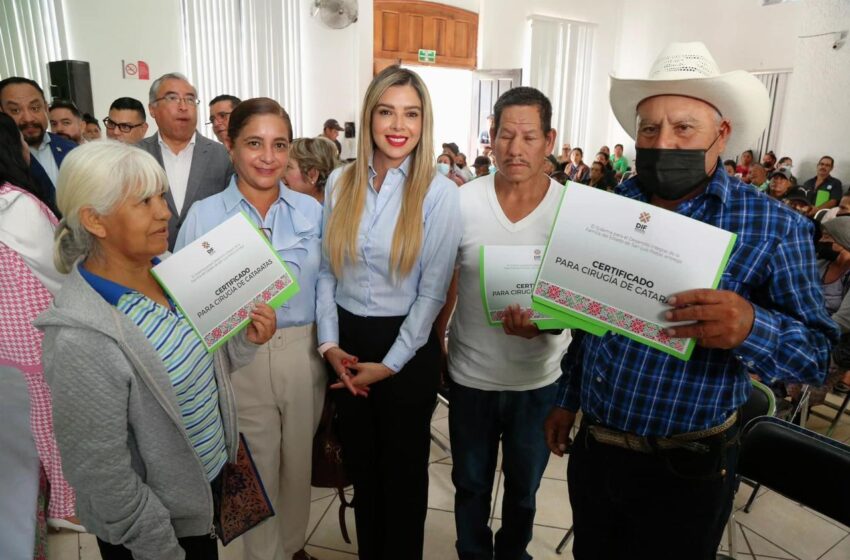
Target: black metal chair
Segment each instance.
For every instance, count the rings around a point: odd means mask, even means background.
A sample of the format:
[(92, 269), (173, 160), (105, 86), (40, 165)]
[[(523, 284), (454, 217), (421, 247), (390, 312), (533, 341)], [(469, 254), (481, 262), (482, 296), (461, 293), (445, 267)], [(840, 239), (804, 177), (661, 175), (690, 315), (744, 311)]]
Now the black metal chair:
[[(753, 480), (790, 499), (846, 525), (850, 524), (850, 446), (836, 441), (786, 421), (768, 417), (755, 420), (744, 428), (738, 471), (741, 475)], [(815, 483), (824, 480), (830, 481), (829, 488)]]

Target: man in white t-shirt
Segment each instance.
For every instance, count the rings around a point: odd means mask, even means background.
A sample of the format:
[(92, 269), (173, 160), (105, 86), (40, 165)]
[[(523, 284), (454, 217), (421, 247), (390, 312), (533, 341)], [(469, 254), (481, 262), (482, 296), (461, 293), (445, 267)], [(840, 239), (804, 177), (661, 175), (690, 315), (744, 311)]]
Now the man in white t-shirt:
[[(530, 321), (531, 311), (512, 305), (501, 329), (489, 326), (483, 306), (479, 276), (479, 253), (481, 245), (545, 245), (554, 220), (563, 187), (543, 173), (544, 161), (553, 148), (557, 132), (551, 128), (551, 103), (537, 89), (522, 87), (507, 91), (497, 100), (490, 136), (499, 171), (466, 184), (460, 191), (464, 230), (449, 298), (436, 326), (442, 333), (454, 308), (447, 353), (450, 390), (449, 423), (453, 454), (452, 478), (455, 488), (456, 547), (460, 559), (530, 558), (525, 549), (531, 539), (536, 506), (535, 498), (549, 455), (541, 428), (556, 395), (561, 359), (569, 343), (569, 332), (541, 331)], [(494, 539), (489, 526), (490, 502), (500, 439), (503, 447), (502, 467), (506, 481), (502, 510), (502, 524)]]

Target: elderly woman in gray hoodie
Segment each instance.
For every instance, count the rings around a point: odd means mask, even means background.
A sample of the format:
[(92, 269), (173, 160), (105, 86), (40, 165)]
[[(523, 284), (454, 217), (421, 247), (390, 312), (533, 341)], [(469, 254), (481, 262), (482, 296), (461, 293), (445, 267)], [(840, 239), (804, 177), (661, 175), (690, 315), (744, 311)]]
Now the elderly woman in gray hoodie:
[(69, 276), (51, 306), (35, 323), (44, 332), (43, 351), (45, 374), (52, 391), (56, 432), (67, 478), (77, 492), (79, 517), (96, 536), (102, 557), (143, 560), (216, 559), (217, 549), (213, 533), (213, 492), (225, 462), (234, 461), (238, 443), (235, 402), (228, 374), (251, 361), (258, 346), (268, 341), (275, 330), (275, 312), (265, 304), (257, 305), (248, 328), (215, 353), (207, 353), (188, 321), (153, 278), (150, 270), (167, 248), (169, 211), (165, 200), (166, 176), (152, 156), (136, 148), (107, 140), (83, 145), (66, 157), (58, 179), (57, 202), (65, 218), (60, 222), (55, 239), (55, 265)]

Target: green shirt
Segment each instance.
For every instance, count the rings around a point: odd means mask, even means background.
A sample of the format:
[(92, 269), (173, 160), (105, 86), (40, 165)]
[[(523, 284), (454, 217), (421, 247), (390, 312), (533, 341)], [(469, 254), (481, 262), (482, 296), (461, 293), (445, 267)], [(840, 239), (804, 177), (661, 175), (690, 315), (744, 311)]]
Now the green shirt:
[(627, 158), (623, 156), (618, 159), (614, 156), (612, 156), (611, 159), (613, 167), (616, 173), (623, 174), (627, 172), (629, 168), (629, 162)]

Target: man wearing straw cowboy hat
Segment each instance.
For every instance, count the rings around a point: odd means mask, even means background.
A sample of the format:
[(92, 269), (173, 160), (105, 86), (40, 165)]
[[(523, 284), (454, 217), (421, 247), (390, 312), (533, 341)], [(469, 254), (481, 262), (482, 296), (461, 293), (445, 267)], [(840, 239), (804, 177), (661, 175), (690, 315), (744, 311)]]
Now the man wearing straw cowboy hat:
[(698, 339), (690, 361), (683, 361), (622, 336), (580, 334), (573, 342), (562, 364), (561, 392), (545, 426), (547, 442), (553, 452), (561, 456), (570, 442), (568, 435), (579, 407), (584, 418), (571, 450), (567, 476), (575, 530), (574, 555), (576, 559), (674, 558), (692, 560), (714, 558), (731, 507), (738, 447), (737, 409), (746, 401), (751, 388), (749, 371), (767, 379), (817, 383), (824, 378), (831, 343), (837, 339), (837, 328), (826, 313), (816, 272), (811, 227), (804, 218), (724, 172), (721, 153), (738, 153), (760, 135), (768, 120), (769, 97), (760, 82), (745, 71), (721, 72), (703, 43), (672, 43), (657, 58), (647, 80), (612, 78), (610, 98), (615, 117), (636, 142), (636, 177), (623, 183), (617, 192), (738, 234), (737, 240), (718, 289), (685, 291), (670, 298), (666, 319), (693, 323), (668, 329), (670, 336)]

